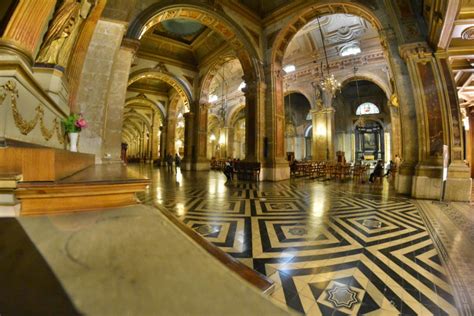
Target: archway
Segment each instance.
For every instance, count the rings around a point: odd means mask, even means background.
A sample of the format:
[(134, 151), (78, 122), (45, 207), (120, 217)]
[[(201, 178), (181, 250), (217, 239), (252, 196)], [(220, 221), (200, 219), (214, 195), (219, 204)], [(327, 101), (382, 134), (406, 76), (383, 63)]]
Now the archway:
[(311, 106), (309, 100), (302, 93), (296, 92), (287, 92), (285, 99), (285, 131), (286, 153), (287, 159), (290, 161), (295, 160), (301, 160), (310, 158), (312, 152), (307, 152), (307, 147), (305, 143), (305, 132), (309, 123), (311, 125), (311, 113), (310, 115)]
[[(252, 128), (254, 132), (246, 134), (247, 140), (247, 159), (258, 160), (261, 148), (257, 118), (258, 109), (263, 100), (263, 96), (258, 93), (261, 78), (263, 78), (263, 67), (257, 62), (260, 58), (257, 51), (240, 27), (222, 12), (216, 10), (210, 5), (203, 5), (198, 7), (185, 1), (179, 4), (169, 1), (165, 1), (151, 6), (138, 15), (128, 30), (127, 37), (136, 39), (140, 39), (157, 25), (172, 20), (193, 21), (203, 25), (211, 30), (231, 46), (232, 53), (239, 61), (242, 67), (244, 80), (247, 84), (245, 101), (247, 105), (247, 111), (246, 126)], [(193, 163), (197, 169), (209, 168), (206, 157), (207, 135), (207, 115), (208, 95), (195, 87), (200, 95), (196, 98), (201, 101), (192, 105), (194, 133), (191, 133), (193, 138), (192, 143)], [(206, 70), (199, 77), (204, 77)]]
[[(338, 81), (344, 83), (356, 75), (362, 78), (369, 78), (380, 85), (388, 97), (394, 93), (391, 73), (384, 46), (382, 46), (379, 33), (382, 29), (382, 25), (373, 11), (362, 5), (344, 2), (340, 2), (330, 5), (325, 2), (301, 9), (298, 18), (294, 18), (277, 36), (273, 45), (272, 58), (272, 65), (274, 73), (281, 73), (272, 84), (277, 87), (271, 90), (276, 93), (273, 97), (277, 114), (282, 102), (279, 86), (285, 85), (305, 91), (312, 91), (313, 109), (311, 113), (313, 129), (312, 158), (316, 160), (335, 160), (337, 137), (334, 125), (335, 115), (334, 98), (339, 92), (337, 86), (331, 87), (329, 82), (323, 81), (334, 78)], [(381, 72), (381, 68), (387, 71)]]

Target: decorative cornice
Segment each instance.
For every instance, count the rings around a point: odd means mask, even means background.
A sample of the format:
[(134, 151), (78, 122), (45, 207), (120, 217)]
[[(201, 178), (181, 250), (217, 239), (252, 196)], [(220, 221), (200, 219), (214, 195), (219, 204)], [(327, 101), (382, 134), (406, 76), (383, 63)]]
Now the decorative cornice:
[(400, 45), (399, 49), (400, 55), (405, 61), (411, 58), (425, 59), (432, 56), (433, 51), (432, 50), (430, 46), (425, 42), (417, 42), (413, 43), (401, 45)]

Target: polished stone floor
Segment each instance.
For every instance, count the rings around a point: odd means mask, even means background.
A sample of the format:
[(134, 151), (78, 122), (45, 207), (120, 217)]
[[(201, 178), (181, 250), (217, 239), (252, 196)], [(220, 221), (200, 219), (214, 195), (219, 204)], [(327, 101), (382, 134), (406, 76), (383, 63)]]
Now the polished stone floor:
[(225, 182), (225, 176), (218, 172), (169, 172), (164, 169), (153, 169), (143, 166), (130, 166), (153, 180), (153, 184), (145, 194), (139, 196), (145, 203), (166, 208), (208, 240), (249, 266), (273, 279), (278, 285), (272, 296), (274, 301), (300, 312), (311, 315), (344, 315), (348, 314), (381, 315), (469, 315), (470, 300), (468, 295), (460, 295), (460, 289), (452, 287), (452, 273), (446, 271), (444, 251), (433, 238), (437, 232), (428, 225), (422, 209), (414, 201), (394, 195), (386, 179), (383, 185), (358, 185), (301, 179), (296, 179), (275, 183)]

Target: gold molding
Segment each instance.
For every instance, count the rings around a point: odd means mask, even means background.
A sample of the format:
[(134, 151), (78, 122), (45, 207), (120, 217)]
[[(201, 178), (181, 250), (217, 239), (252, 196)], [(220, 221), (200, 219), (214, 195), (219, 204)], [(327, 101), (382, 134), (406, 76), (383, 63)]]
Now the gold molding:
[(59, 143), (62, 144), (64, 143), (59, 126), (59, 124), (56, 117), (53, 120), (53, 128), (50, 130), (47, 129), (44, 122), (44, 106), (40, 103), (35, 109), (35, 115), (33, 119), (29, 120), (24, 119), (19, 110), (17, 104), (17, 99), (19, 95), (15, 82), (9, 80), (4, 84), (0, 86), (3, 91), (0, 94), (0, 106), (3, 104), (8, 94), (10, 97), (10, 104), (12, 111), (12, 113), (16, 127), (19, 129), (20, 133), (24, 135), (28, 135), (36, 126), (40, 121), (40, 127), (42, 136), (46, 141), (50, 141), (55, 131), (58, 138)]

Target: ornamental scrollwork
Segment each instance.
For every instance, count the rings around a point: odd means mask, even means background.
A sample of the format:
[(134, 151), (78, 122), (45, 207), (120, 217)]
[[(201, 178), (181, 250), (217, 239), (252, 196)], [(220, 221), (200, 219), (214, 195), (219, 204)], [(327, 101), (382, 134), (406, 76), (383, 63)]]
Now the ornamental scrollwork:
[(36, 126), (39, 121), (41, 133), (44, 139), (48, 142), (52, 137), (54, 133), (56, 133), (59, 143), (62, 144), (64, 143), (63, 136), (61, 132), (60, 125), (56, 117), (53, 121), (53, 127), (50, 129), (47, 128), (44, 121), (44, 108), (42, 104), (39, 104), (35, 109), (35, 115), (33, 119), (29, 120), (24, 119), (19, 110), (17, 104), (17, 99), (19, 96), (16, 86), (15, 82), (11, 81), (7, 81), (6, 83), (0, 86), (0, 106), (2, 105), (6, 98), (9, 93), (10, 96), (12, 113), (14, 120), (16, 126), (23, 135), (28, 135)]

